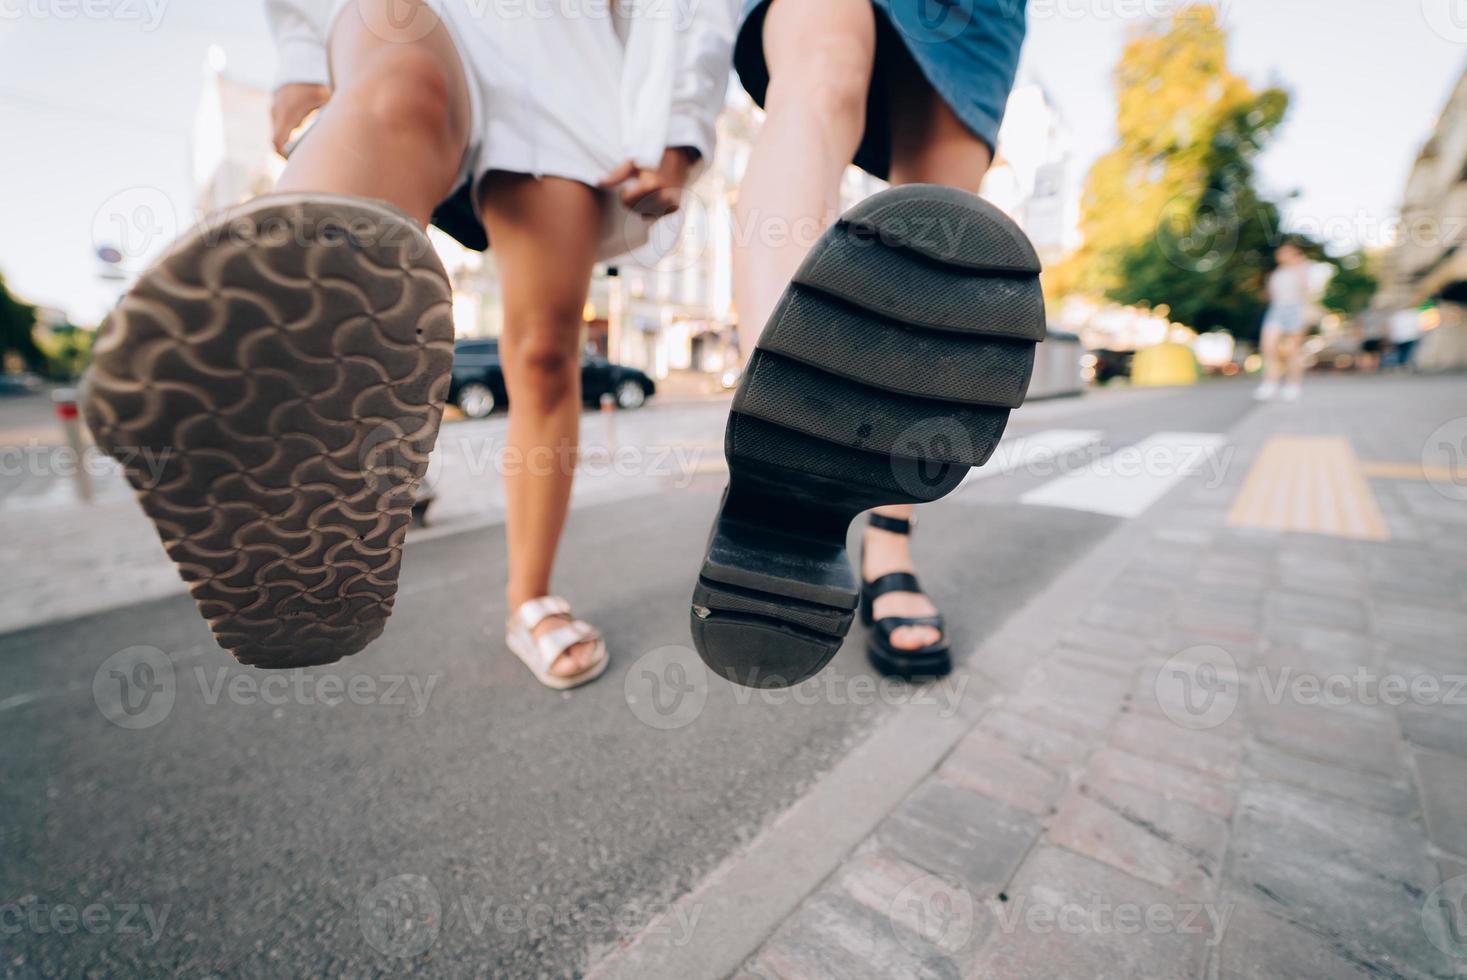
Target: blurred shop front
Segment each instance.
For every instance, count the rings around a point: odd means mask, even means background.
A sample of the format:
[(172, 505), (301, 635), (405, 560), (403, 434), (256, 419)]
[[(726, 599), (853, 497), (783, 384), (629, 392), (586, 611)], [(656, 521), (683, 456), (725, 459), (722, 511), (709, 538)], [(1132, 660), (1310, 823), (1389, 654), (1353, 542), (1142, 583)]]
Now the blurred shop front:
[(738, 361), (731, 316), (706, 302), (680, 302), (674, 297), (648, 296), (648, 278), (641, 271), (610, 267), (596, 275), (585, 313), (587, 345), (614, 362), (634, 366), (660, 381), (675, 372), (692, 372), (716, 376)]

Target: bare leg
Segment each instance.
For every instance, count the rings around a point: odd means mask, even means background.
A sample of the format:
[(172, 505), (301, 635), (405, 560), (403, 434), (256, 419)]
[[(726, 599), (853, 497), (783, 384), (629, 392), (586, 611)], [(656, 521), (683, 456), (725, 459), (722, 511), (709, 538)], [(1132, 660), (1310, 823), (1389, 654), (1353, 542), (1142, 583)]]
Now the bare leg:
[[(509, 560), (507, 599), (511, 611), (532, 598), (548, 595), (557, 545), (566, 521), (576, 461), (581, 406), (580, 347), (582, 320), (601, 217), (601, 196), (580, 182), (551, 177), (540, 179), (518, 174), (492, 173), (483, 181), (481, 207), (504, 289), (505, 324), (500, 346), (510, 404), (505, 477)], [(552, 673), (569, 676), (590, 667), (594, 643), (569, 648), (552, 667)], [(539, 635), (567, 624), (563, 617), (548, 617), (536, 631)]]
[[(358, 651), (380, 634), (397, 588), (402, 538), (409, 522), (410, 473), (437, 432), (440, 412), (421, 392), (443, 392), (449, 380), (452, 332), (447, 283), (421, 235), (377, 203), (396, 204), (424, 224), (434, 203), (449, 191), (467, 141), (468, 96), (453, 47), (432, 13), (420, 4), (403, 8), (426, 16), (427, 38), (386, 37), (362, 24), (359, 7), (342, 15), (332, 46), (338, 90), (278, 186), (305, 199), (290, 203), (268, 194), (232, 216), (227, 226), (210, 222), (183, 237), (167, 261), (147, 270), (120, 303), (95, 351), (84, 406), (100, 447), (163, 446), (171, 462), (167, 480), (134, 481), (164, 541), (220, 642), (244, 663), (271, 668), (322, 665)], [(325, 260), (329, 242), (315, 221), (338, 216), (385, 223), (405, 236), (348, 238), (355, 260)], [(182, 328), (161, 335), (156, 326), (160, 302)], [(179, 293), (179, 283), (210, 283), (209, 296)], [(320, 203), (310, 199), (328, 193), (376, 199)], [(242, 477), (231, 482), (217, 479), (220, 458)], [(372, 289), (392, 267), (394, 290)], [(415, 343), (418, 351), (409, 368), (400, 351)], [(277, 370), (283, 362), (301, 365), (293, 378)], [(212, 342), (220, 323), (233, 343)], [(268, 462), (258, 455), (261, 444), (278, 449)], [(240, 378), (260, 379), (241, 397)], [(292, 228), (294, 243), (275, 235)]]
[(1302, 383), (1303, 371), (1303, 333), (1297, 333), (1284, 339), (1282, 345), (1283, 357), (1287, 380), (1290, 385), (1297, 387)]
[(1277, 384), (1282, 374), (1281, 355), (1281, 338), (1278, 330), (1265, 328), (1260, 339), (1260, 349), (1263, 360), (1263, 373), (1265, 384)]
[[(374, 17), (370, 29), (356, 7), (348, 7), (339, 17), (333, 35), (330, 55), (336, 88), (315, 126), (294, 152), (276, 188), (280, 191), (318, 191), (357, 195), (387, 201), (412, 215), (422, 225), (426, 225), (435, 206), (452, 191), (468, 141), (470, 105), (461, 63), (450, 37), (441, 23), (422, 37), (424, 20), (434, 16), (421, 0), (408, 0), (420, 8), (410, 17)], [(412, 34), (394, 38), (391, 23), (409, 24)]]
[[(915, 64), (908, 62), (888, 75), (893, 149), (890, 179), (893, 184), (925, 183), (940, 184), (977, 192), (992, 159), (988, 145), (970, 132), (931, 87)], [(909, 538), (867, 526), (864, 539), (862, 577), (868, 581), (895, 571), (914, 571)], [(938, 611), (928, 598), (920, 594), (893, 592), (877, 598), (873, 610), (874, 617), (932, 615)], [(917, 649), (940, 639), (939, 631), (929, 626), (912, 626), (893, 630), (892, 644), (898, 648)], [(916, 510), (910, 504), (877, 508), (875, 512), (895, 518), (911, 520)]]
[(739, 318), (740, 350), (747, 357), (781, 294), (808, 250), (838, 216), (840, 178), (861, 140), (875, 45), (874, 17), (869, 0), (773, 0), (763, 27), (764, 51), (771, 78), (766, 97), (766, 120), (761, 128), (740, 186), (735, 211), (734, 286)]

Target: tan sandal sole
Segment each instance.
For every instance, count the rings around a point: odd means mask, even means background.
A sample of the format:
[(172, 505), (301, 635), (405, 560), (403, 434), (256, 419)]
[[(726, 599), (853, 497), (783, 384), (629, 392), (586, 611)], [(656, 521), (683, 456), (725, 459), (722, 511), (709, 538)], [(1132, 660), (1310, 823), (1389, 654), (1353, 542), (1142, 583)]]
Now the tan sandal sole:
[[(332, 195), (274, 195), (216, 215), (182, 239), (141, 278), (103, 325), (83, 387), (82, 410), (99, 446), (124, 462), (128, 478), (221, 646), (246, 665), (277, 668), (326, 664), (359, 651), (380, 634), (392, 609), (415, 486), (427, 468), (450, 380), (453, 334), (449, 281), (426, 236), (407, 216), (380, 202)], [(162, 461), (157, 475), (140, 460)]]

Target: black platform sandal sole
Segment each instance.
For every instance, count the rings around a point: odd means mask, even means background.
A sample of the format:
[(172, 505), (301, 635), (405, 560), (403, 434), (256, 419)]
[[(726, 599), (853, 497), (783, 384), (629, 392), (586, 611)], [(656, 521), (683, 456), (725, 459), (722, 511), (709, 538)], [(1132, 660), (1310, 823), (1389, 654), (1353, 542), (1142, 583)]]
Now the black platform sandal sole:
[(1038, 259), (1023, 233), (995, 207), (970, 194), (939, 186), (909, 185), (882, 191), (853, 208), (817, 242), (781, 298), (752, 356), (736, 394), (725, 436), (730, 479), (693, 595), (691, 624), (694, 643), (708, 667), (738, 684), (765, 687), (789, 686), (814, 674), (834, 656), (854, 617), (860, 590), (844, 544), (851, 519), (878, 505), (933, 501), (956, 489), (971, 466), (985, 463), (1000, 439), (1010, 410), (1022, 403), (1045, 325)]

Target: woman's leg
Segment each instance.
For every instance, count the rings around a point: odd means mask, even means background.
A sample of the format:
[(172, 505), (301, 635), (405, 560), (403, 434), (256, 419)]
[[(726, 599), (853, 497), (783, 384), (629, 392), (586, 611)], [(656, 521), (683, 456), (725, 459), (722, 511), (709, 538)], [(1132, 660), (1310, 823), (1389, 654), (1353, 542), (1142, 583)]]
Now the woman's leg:
[[(926, 183), (947, 185), (976, 193), (991, 162), (991, 150), (985, 142), (969, 131), (940, 97), (909, 58), (897, 59), (903, 52), (894, 52), (893, 63), (886, 77), (890, 109), (892, 148), (890, 179), (893, 184)], [(914, 571), (909, 537), (869, 527), (865, 531), (862, 575), (867, 582), (890, 572)], [(875, 600), (874, 617), (931, 615), (938, 612), (929, 599), (918, 593), (888, 593)], [(941, 634), (931, 626), (911, 626), (895, 629), (890, 640), (896, 648), (917, 649), (938, 640)], [(916, 509), (909, 504), (877, 508), (875, 512), (899, 519), (911, 519)]]
[(1276, 328), (1266, 326), (1262, 332), (1260, 340), (1260, 350), (1263, 360), (1263, 378), (1265, 385), (1273, 386), (1277, 384), (1282, 374), (1282, 368), (1280, 351), (1281, 345), (1280, 331)]
[(740, 186), (735, 210), (734, 289), (739, 318), (740, 351), (747, 359), (777, 300), (807, 252), (838, 216), (840, 176), (855, 154), (862, 135), (875, 46), (875, 22), (870, 0), (773, 0), (763, 26), (763, 47), (770, 78), (765, 101), (766, 119), (759, 132)]
[[(357, 195), (387, 201), (410, 214), (425, 227), (436, 205), (453, 190), (470, 134), (470, 101), (460, 59), (446, 28), (440, 23), (424, 34), (425, 19), (435, 16), (421, 0), (407, 0), (416, 8), (409, 17), (373, 17), (370, 28), (363, 20), (368, 14), (353, 5), (343, 10), (334, 29), (330, 51), (335, 90), (314, 127), (292, 155), (276, 189), (280, 191), (317, 191)], [(393, 24), (408, 26), (412, 33), (395, 37)], [(359, 0), (362, 4), (377, 5), (382, 0)]]
[(1296, 388), (1302, 384), (1303, 374), (1303, 348), (1304, 334), (1302, 330), (1285, 338), (1282, 344), (1284, 366), (1288, 384)]
[[(509, 555), (507, 600), (511, 612), (529, 599), (549, 594), (552, 568), (568, 509), (577, 452), (581, 406), (580, 361), (582, 318), (601, 220), (602, 195), (581, 182), (558, 178), (491, 172), (482, 183), (480, 206), (504, 290), (504, 327), (500, 347), (509, 402), (506, 473), (506, 527)], [(594, 643), (573, 646), (552, 665), (552, 673), (571, 676), (590, 667)], [(551, 616), (535, 630), (539, 635), (564, 625), (565, 619)]]
[[(271, 669), (326, 664), (361, 650), (381, 633), (396, 592), (414, 482), (437, 432), (452, 361), (449, 285), (421, 230), (371, 200), (315, 201), (322, 192), (366, 196), (398, 205), (425, 224), (433, 203), (449, 191), (467, 142), (468, 98), (456, 53), (440, 25), (419, 41), (366, 29), (359, 8), (343, 13), (331, 47), (339, 90), (287, 169), (278, 189), (305, 193), (292, 202), (269, 194), (184, 236), (165, 260), (144, 272), (110, 316), (89, 373), (84, 409), (98, 444), (123, 459), (139, 446), (160, 448), (171, 463), (165, 480), (130, 478), (220, 643), (244, 663)], [(329, 227), (352, 231), (366, 221), (391, 234), (347, 236), (355, 261), (332, 260)], [(178, 288), (179, 283), (209, 283), (211, 296)], [(261, 364), (299, 364), (290, 378)], [(242, 478), (218, 480), (220, 458)], [(418, 350), (409, 368), (400, 353), (411, 344)], [(381, 424), (382, 406), (394, 406), (390, 424)], [(158, 318), (179, 328), (159, 333)], [(394, 288), (376, 288), (385, 275)]]

